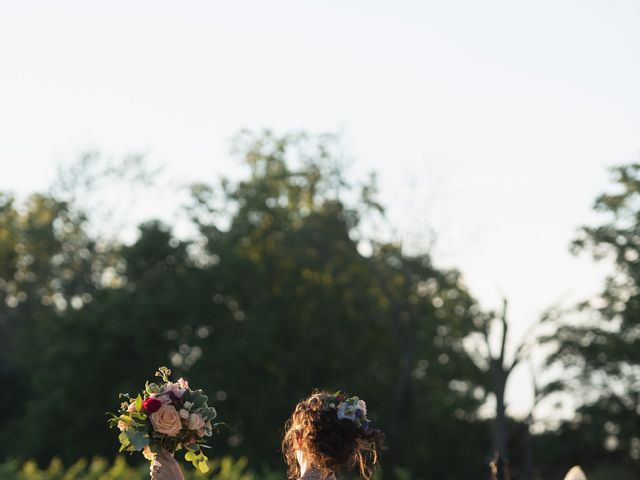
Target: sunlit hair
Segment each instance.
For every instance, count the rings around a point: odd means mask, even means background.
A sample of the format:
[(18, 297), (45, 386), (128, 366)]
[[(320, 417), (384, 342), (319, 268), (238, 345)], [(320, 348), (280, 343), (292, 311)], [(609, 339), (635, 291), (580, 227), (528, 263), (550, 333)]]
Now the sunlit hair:
[(293, 413), (286, 423), (282, 447), (283, 454), (288, 467), (288, 475), (290, 479), (297, 479), (301, 474), (296, 455), (296, 450), (301, 450), (308, 465), (319, 471), (323, 478), (329, 477), (332, 473), (356, 467), (362, 480), (369, 480), (373, 472), (373, 467), (377, 463), (384, 436), (380, 430), (372, 428), (370, 425), (360, 426), (355, 422), (345, 418), (339, 419), (335, 409), (326, 408), (327, 400), (333, 398), (333, 394), (326, 391), (314, 391), (310, 396), (297, 404)]

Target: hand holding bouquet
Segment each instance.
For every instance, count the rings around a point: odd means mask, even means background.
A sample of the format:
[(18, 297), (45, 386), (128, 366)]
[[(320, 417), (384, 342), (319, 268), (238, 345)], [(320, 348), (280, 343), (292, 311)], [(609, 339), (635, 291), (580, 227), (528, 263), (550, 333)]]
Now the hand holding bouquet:
[(122, 403), (118, 414), (110, 413), (109, 426), (120, 430), (119, 439), (121, 445), (119, 451), (142, 451), (146, 459), (153, 461), (162, 448), (172, 454), (184, 448), (186, 450), (185, 459), (191, 462), (199, 471), (206, 473), (209, 469), (206, 457), (201, 448), (207, 448), (205, 437), (209, 437), (221, 424), (211, 423), (217, 414), (215, 409), (207, 405), (207, 398), (201, 390), (190, 390), (187, 381), (181, 378), (174, 383), (169, 380), (171, 370), (161, 366), (155, 375), (162, 378), (163, 384), (145, 383), (145, 390), (134, 398), (128, 394), (120, 394), (126, 401)]

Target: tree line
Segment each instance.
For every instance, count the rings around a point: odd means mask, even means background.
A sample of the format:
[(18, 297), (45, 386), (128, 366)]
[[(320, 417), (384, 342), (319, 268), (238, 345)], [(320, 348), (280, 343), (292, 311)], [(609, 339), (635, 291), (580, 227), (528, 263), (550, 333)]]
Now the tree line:
[[(244, 179), (192, 185), (180, 219), (195, 232), (188, 239), (177, 235), (171, 225), (153, 219), (140, 225), (134, 241), (126, 243), (97, 234), (91, 227), (91, 211), (82, 200), (63, 191), (37, 193), (19, 201), (8, 192), (0, 194), (0, 380), (5, 394), (0, 397), (0, 457), (48, 462), (54, 455), (71, 464), (79, 457), (114, 456), (116, 441), (106, 427), (104, 413), (117, 405), (119, 392), (136, 390), (163, 363), (205, 390), (229, 428), (214, 441), (215, 455), (248, 458), (251, 469), (280, 469), (279, 439), (284, 422), (297, 400), (316, 387), (350, 390), (369, 401), (371, 417), (387, 434), (383, 474), (392, 478), (486, 478), (493, 448), (505, 449), (512, 460), (512, 478), (534, 478), (524, 458), (533, 451), (537, 473), (566, 471), (566, 461), (594, 468), (611, 465), (631, 471), (639, 467), (639, 369), (638, 275), (640, 167), (620, 167), (616, 181), (624, 193), (599, 197), (596, 208), (614, 215), (605, 225), (581, 229), (574, 247), (602, 256), (613, 253), (618, 273), (608, 281), (602, 296), (571, 309), (551, 312), (544, 320), (549, 327), (540, 341), (550, 346), (549, 364), (564, 364), (563, 375), (544, 386), (543, 393), (585, 391), (574, 419), (533, 437), (526, 422), (498, 415), (499, 425), (478, 412), (505, 385), (495, 358), (480, 358), (464, 344), (470, 337), (487, 335), (487, 329), (505, 318), (482, 310), (457, 270), (438, 267), (428, 252), (407, 254), (399, 243), (368, 236), (367, 222), (385, 213), (375, 196), (375, 183), (348, 183), (335, 159), (335, 137), (246, 131), (237, 138), (235, 148), (248, 170)], [(365, 255), (359, 247), (365, 239), (370, 246)]]

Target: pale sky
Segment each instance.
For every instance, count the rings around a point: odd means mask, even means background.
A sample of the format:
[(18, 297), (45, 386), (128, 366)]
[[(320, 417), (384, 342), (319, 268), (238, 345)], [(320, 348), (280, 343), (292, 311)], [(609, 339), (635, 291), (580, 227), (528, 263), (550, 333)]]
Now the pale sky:
[[(150, 161), (163, 164), (171, 181), (214, 180), (221, 174), (237, 174), (239, 164), (228, 155), (229, 140), (240, 128), (342, 132), (355, 178), (373, 169), (379, 173), (382, 200), (399, 232), (414, 237), (427, 223), (439, 233), (434, 255), (437, 265), (462, 269), (470, 289), (486, 308), (498, 307), (502, 293), (510, 299), (516, 339), (548, 306), (561, 299), (579, 299), (596, 292), (608, 267), (570, 256), (567, 247), (578, 225), (595, 221), (591, 209), (594, 198), (608, 186), (607, 166), (640, 160), (640, 1), (614, 1), (362, 1), (145, 1), (0, 1), (0, 188), (23, 194), (49, 186), (58, 163), (68, 161), (85, 148), (98, 148), (117, 155), (134, 151), (148, 153)], [(528, 410), (531, 396), (527, 371), (518, 371), (508, 389), (512, 413), (521, 414)], [(163, 216), (173, 199), (142, 199), (146, 213)]]

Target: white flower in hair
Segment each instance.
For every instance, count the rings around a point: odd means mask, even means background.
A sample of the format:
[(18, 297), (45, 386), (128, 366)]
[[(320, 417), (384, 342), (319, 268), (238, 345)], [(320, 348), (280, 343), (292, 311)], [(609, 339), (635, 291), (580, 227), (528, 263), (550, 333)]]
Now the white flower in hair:
[(367, 411), (367, 409), (365, 401), (360, 399), (357, 404), (357, 409), (361, 411), (363, 416), (366, 417)]
[(339, 419), (347, 419), (355, 422), (356, 416), (356, 408), (348, 403), (348, 401), (343, 401), (338, 406), (337, 415)]
[(359, 427), (368, 428), (371, 422), (366, 418), (367, 411), (367, 407), (365, 402), (356, 396), (348, 398), (341, 392), (339, 391), (334, 394), (329, 396), (323, 400), (323, 410), (335, 410), (337, 418), (341, 420), (345, 419), (353, 422)]

